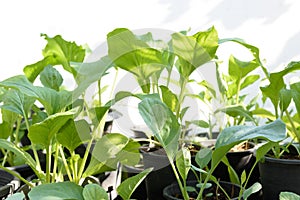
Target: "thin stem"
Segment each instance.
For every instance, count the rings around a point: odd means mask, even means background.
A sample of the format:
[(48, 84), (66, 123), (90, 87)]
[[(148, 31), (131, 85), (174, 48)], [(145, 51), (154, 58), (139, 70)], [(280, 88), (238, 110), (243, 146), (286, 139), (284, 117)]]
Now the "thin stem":
[(64, 166), (68, 176), (69, 179), (72, 183), (73, 180), (70, 170), (65, 157), (63, 150), (61, 146), (59, 146), (59, 150), (61, 155)]
[[(37, 164), (37, 170), (40, 171), (41, 171), (41, 166), (38, 154), (34, 144), (31, 145), (31, 146), (34, 156), (35, 160)], [(28, 130), (28, 134), (29, 132), (29, 127), (30, 129), (29, 122), (28, 118), (24, 111), (23, 112), (24, 118), (27, 130)]]
[(59, 146), (57, 143), (55, 152), (55, 156), (53, 168), (52, 174), (53, 172), (52, 179), (52, 183), (54, 183), (56, 179), (57, 175), (57, 168), (58, 158), (59, 154), (58, 156), (59, 152)]
[(300, 134), (299, 134), (295, 125), (288, 111), (286, 109), (285, 111), (286, 115), (292, 127), (293, 132), (295, 133), (298, 139), (300, 139)]
[(51, 175), (50, 177), (51, 173), (50, 171), (51, 165), (51, 153), (52, 147), (50, 144), (47, 150), (46, 148), (46, 183), (50, 183), (51, 179)]
[(115, 69), (116, 71), (113, 82), (112, 87), (110, 94), (109, 98), (110, 97), (109, 99), (111, 99), (113, 94), (114, 89), (116, 85), (118, 75), (119, 71), (117, 67)]
[(179, 186), (181, 192), (184, 199), (185, 200), (189, 200), (189, 197), (185, 187), (182, 185), (181, 180), (179, 176), (175, 166), (173, 162), (173, 160), (168, 157), (175, 176)]
[(86, 162), (87, 162), (88, 155), (89, 155), (92, 144), (94, 140), (94, 134), (92, 134), (92, 138), (90, 139), (86, 148), (86, 150), (83, 158), (79, 169), (78, 176), (79, 177), (81, 178), (83, 174)]
[(176, 115), (177, 119), (178, 119), (180, 115), (181, 105), (183, 102), (185, 94), (184, 91), (185, 93), (185, 89), (188, 82), (187, 79), (186, 79), (182, 77), (179, 79), (181, 79), (180, 92), (178, 100), (178, 104), (176, 108)]
[(99, 79), (97, 83), (98, 83), (98, 96), (99, 106), (103, 105), (102, 104), (101, 93), (101, 79)]

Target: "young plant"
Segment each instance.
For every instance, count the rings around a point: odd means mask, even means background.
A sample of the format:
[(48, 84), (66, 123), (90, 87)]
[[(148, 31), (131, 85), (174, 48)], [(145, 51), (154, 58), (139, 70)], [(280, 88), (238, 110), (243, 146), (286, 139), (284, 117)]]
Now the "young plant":
[[(268, 85), (261, 87), (261, 89), (265, 102), (268, 98), (273, 106), (273, 113), (263, 108), (257, 109), (256, 114), (260, 116), (264, 117), (270, 121), (274, 121), (275, 119), (280, 118), (286, 123), (288, 131), (291, 141), (287, 146), (288, 146), (295, 142), (299, 144), (300, 138), (299, 127), (300, 122), (299, 117), (300, 109), (299, 105), (300, 101), (300, 82), (287, 83), (285, 78), (295, 72), (299, 71), (300, 67), (300, 62), (296, 62), (292, 61), (282, 70), (278, 72), (270, 73), (267, 77)], [(274, 148), (273, 151), (275, 157), (280, 158), (283, 153), (288, 149), (284, 146), (282, 151), (281, 148)]]
[[(184, 199), (189, 199), (189, 188), (186, 183), (188, 173), (191, 168), (191, 156), (189, 150), (178, 142), (180, 135), (180, 125), (177, 120), (176, 116), (159, 98), (144, 98), (139, 105), (139, 109), (140, 113), (148, 127), (149, 127), (164, 149), (166, 153), (176, 178), (182, 195)], [(279, 142), (286, 138), (286, 134), (285, 125), (279, 120), (277, 120), (272, 123), (258, 127), (254, 126), (235, 126), (225, 129), (218, 138), (214, 151), (212, 152), (205, 149), (201, 150), (197, 156), (204, 160), (199, 159), (201, 168), (208, 164), (211, 155), (211, 165), (209, 170), (205, 173), (205, 177), (203, 180), (197, 199), (202, 199), (204, 190), (209, 180), (216, 182), (218, 181), (211, 175), (221, 161), (225, 159), (226, 153), (235, 145), (243, 141), (251, 139), (262, 138), (268, 141), (266, 144), (257, 151), (257, 157), (256, 164), (268, 150)], [(193, 168), (203, 173), (203, 170), (193, 166)], [(240, 196), (245, 195), (243, 187)], [(242, 183), (247, 184), (247, 180), (243, 180)]]

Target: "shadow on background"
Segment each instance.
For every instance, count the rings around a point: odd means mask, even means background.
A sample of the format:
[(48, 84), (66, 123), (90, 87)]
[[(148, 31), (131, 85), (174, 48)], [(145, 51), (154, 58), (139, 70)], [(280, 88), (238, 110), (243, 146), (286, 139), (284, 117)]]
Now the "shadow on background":
[(263, 0), (265, 1), (257, 0), (224, 0), (215, 7), (212, 11), (208, 13), (209, 20), (214, 21), (221, 21), (226, 28), (233, 29), (237, 28), (241, 25), (248, 20), (255, 19), (263, 19), (265, 24), (271, 23), (281, 16), (283, 14), (289, 10), (290, 5), (283, 0)]
[(160, 0), (159, 2), (160, 4), (164, 4), (168, 5), (168, 10), (169, 14), (167, 16), (164, 20), (166, 22), (174, 21), (176, 20), (182, 15), (189, 11), (189, 9), (191, 5), (191, 0), (184, 0), (186, 1), (178, 0)]

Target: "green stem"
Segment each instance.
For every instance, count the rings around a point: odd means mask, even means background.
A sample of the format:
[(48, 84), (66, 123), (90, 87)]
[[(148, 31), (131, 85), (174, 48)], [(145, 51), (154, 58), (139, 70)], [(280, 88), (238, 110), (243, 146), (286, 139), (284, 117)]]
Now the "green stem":
[(240, 200), (242, 197), (244, 190), (244, 186), (246, 187), (247, 187), (247, 185), (251, 176), (251, 174), (252, 174), (254, 170), (256, 165), (257, 165), (259, 161), (256, 160), (250, 171), (246, 180), (244, 184), (241, 188), (241, 189), (239, 193), (239, 198), (238, 199)]
[(87, 161), (88, 156), (90, 152), (91, 147), (94, 140), (94, 132), (92, 135), (92, 138), (90, 139), (86, 148), (86, 150), (83, 158), (79, 169), (78, 176), (80, 179), (82, 176), (84, 171), (85, 165)]
[(51, 171), (50, 173), (51, 165), (51, 157), (52, 147), (50, 144), (49, 146), (46, 150), (46, 183), (50, 183), (51, 181)]
[(99, 79), (97, 83), (98, 83), (98, 92), (99, 106), (103, 105), (102, 104), (101, 93), (101, 79)]
[(69, 179), (72, 183), (73, 180), (70, 170), (65, 157), (62, 147), (60, 145), (59, 149), (62, 159), (64, 166), (68, 176)]
[(112, 98), (114, 89), (116, 85), (118, 75), (119, 71), (117, 67), (115, 69), (116, 71), (113, 82), (112, 87), (109, 98), (110, 100)]
[(57, 171), (58, 155), (59, 157), (58, 153), (59, 155), (59, 146), (58, 144), (56, 145), (55, 156), (53, 168), (53, 172), (52, 170), (53, 174), (52, 177), (52, 181), (50, 182), (54, 183), (56, 181)]
[[(37, 166), (37, 170), (39, 171), (43, 171), (41, 169), (41, 166), (38, 154), (34, 144), (31, 145), (31, 146), (34, 156)], [(25, 111), (23, 111), (24, 115), (24, 118), (27, 130), (28, 130), (28, 134), (29, 132), (30, 125), (29, 127), (29, 121), (27, 115), (26, 116)]]
[(188, 80), (182, 77), (179, 79), (181, 79), (180, 90), (179, 98), (178, 99), (178, 103), (176, 107), (176, 115), (177, 119), (179, 119), (181, 107), (181, 105), (183, 102), (185, 96), (185, 92), (184, 94), (186, 87), (186, 86), (188, 82)]
[(292, 127), (293, 132), (295, 133), (298, 140), (300, 139), (300, 134), (299, 134), (295, 125), (288, 111), (286, 109), (285, 111), (286, 115)]
[(9, 169), (5, 167), (0, 165), (0, 169), (1, 169), (11, 174), (15, 177), (19, 179), (27, 185), (32, 188), (33, 186), (34, 188), (34, 185), (25, 179), (19, 174), (12, 170), (9, 170)]
[(14, 144), (19, 147), (20, 143), (19, 142), (19, 132), (21, 124), (21, 122), (22, 118), (20, 117), (18, 117), (17, 122), (15, 134), (15, 139)]
[(181, 182), (181, 180), (179, 176), (175, 166), (173, 160), (168, 157), (169, 159), (169, 161), (173, 170), (174, 174), (179, 186), (181, 192), (184, 199), (185, 200), (189, 200), (189, 197), (187, 192), (186, 189)]

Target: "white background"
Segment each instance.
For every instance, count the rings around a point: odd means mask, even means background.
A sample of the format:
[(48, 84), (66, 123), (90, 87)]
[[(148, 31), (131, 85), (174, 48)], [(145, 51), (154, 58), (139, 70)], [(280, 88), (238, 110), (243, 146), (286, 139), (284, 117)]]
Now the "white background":
[(185, 30), (189, 28), (194, 32), (207, 29), (214, 24), (219, 33), (220, 37), (239, 37), (260, 48), (262, 59), (266, 59), (267, 66), (271, 69), (284, 65), (292, 59), (299, 59), (300, 43), (300, 26), (298, 26), (300, 17), (300, 1), (294, 0), (197, 0), (129, 0), (125, 1), (119, 0), (102, 1), (92, 0), (83, 1), (75, 0), (53, 0), (49, 1), (33, 0), (13, 0), (0, 2), (0, 42), (1, 68), (0, 79), (2, 80), (16, 74), (22, 74), (23, 67), (33, 63), (42, 58), (41, 51), (45, 44), (45, 40), (40, 37), (40, 33), (47, 33), (50, 37), (60, 34), (67, 40), (74, 41), (78, 44), (87, 44), (93, 49), (105, 41), (107, 33), (118, 27), (125, 27), (130, 29), (155, 28), (161, 28), (176, 31)]
[(105, 42), (107, 33), (119, 27), (128, 28), (132, 30), (143, 29), (164, 29), (172, 31), (179, 31), (191, 28), (191, 32), (203, 31), (214, 25), (218, 32), (220, 38), (233, 37), (243, 38), (247, 42), (260, 48), (261, 58), (265, 61), (268, 68), (273, 71), (278, 67), (283, 67), (292, 60), (300, 60), (300, 28), (299, 24), (300, 14), (300, 1), (296, 0), (183, 0), (112, 0), (108, 1), (92, 0), (81, 1), (77, 0), (53, 0), (49, 1), (33, 0), (13, 0), (0, 2), (0, 49), (1, 67), (0, 80), (22, 73), (23, 67), (36, 62), (42, 58), (42, 50), (47, 42), (39, 34), (44, 33), (51, 37), (59, 34), (68, 41), (74, 41), (80, 45), (87, 44), (93, 50)]

